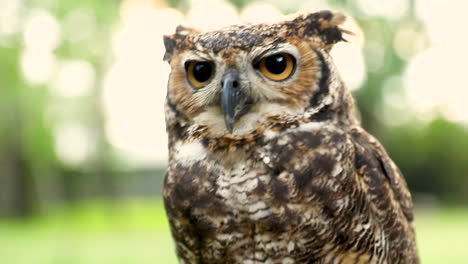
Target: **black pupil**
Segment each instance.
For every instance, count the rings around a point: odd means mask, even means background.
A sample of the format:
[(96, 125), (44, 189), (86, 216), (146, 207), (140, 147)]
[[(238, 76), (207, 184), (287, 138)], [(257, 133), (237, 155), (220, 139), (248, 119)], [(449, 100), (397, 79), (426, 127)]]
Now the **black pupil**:
[(193, 70), (193, 75), (197, 81), (202, 83), (208, 81), (211, 76), (212, 72), (212, 67), (211, 63), (207, 62), (198, 62), (194, 65)]
[(284, 72), (287, 66), (287, 61), (285, 56), (281, 54), (276, 54), (278, 55), (273, 55), (266, 58), (265, 61), (265, 65), (268, 71), (274, 74), (280, 74)]

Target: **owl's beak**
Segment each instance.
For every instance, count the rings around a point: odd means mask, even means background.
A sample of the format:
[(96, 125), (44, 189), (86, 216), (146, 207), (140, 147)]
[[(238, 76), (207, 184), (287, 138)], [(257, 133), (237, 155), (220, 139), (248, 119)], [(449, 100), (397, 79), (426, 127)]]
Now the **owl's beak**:
[(240, 85), (239, 74), (237, 70), (231, 70), (226, 72), (222, 78), (221, 85), (222, 85), (221, 106), (224, 114), (224, 118), (227, 129), (232, 132), (234, 124), (238, 119), (245, 111), (245, 97), (241, 89)]

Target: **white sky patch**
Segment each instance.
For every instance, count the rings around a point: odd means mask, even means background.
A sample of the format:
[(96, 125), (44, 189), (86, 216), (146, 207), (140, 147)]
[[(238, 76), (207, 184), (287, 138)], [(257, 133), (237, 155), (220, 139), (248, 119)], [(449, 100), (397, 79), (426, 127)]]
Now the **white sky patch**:
[(160, 164), (164, 164), (167, 159), (167, 136), (165, 131), (164, 104), (167, 86), (167, 80), (170, 70), (168, 64), (162, 60), (164, 54), (163, 35), (174, 33), (176, 26), (183, 23), (183, 16), (179, 11), (172, 9), (156, 9), (141, 2), (133, 2), (131, 6), (127, 5), (127, 9), (123, 11), (122, 23), (113, 38), (113, 50), (117, 60), (105, 77), (103, 91), (103, 98), (106, 120), (106, 133), (110, 143), (119, 149), (133, 156), (142, 166)]
[[(156, 79), (151, 71), (157, 71), (166, 80), (169, 70), (162, 70), (162, 67), (157, 67), (150, 62), (142, 65), (128, 64), (122, 62), (113, 66), (106, 78), (104, 86), (104, 102), (106, 113), (106, 131), (111, 144), (135, 155), (139, 158), (146, 161), (161, 161), (167, 159), (167, 136), (165, 132), (165, 128), (164, 111), (163, 107), (165, 97), (166, 85), (163, 81)], [(147, 68), (143, 65), (149, 65), (154, 66)], [(139, 72), (140, 67), (145, 67)]]
[(56, 18), (51, 15), (48, 11), (40, 9), (36, 9), (31, 11), (29, 15), (26, 19), (23, 30), (23, 37), (25, 45), (27, 49), (34, 50), (49, 51), (54, 49), (60, 44), (61, 38), (60, 26)]
[(468, 61), (468, 53), (459, 51), (464, 47), (455, 48), (454, 45), (445, 47), (441, 46), (429, 49), (417, 55), (410, 63), (406, 72), (407, 86), (407, 95), (409, 99), (411, 107), (415, 110), (421, 112), (431, 112), (436, 108), (440, 110), (446, 118), (456, 121), (462, 121), (468, 124), (468, 104), (465, 103), (468, 96), (468, 86), (466, 83), (466, 61)]
[(5, 35), (12, 34), (18, 32), (20, 28), (21, 10), (22, 9), (21, 4), (19, 0), (11, 0), (5, 1), (0, 1), (0, 36)]
[(27, 49), (22, 52), (20, 60), (21, 70), (24, 77), (28, 82), (35, 84), (44, 84), (53, 77), (54, 71), (56, 67), (56, 59), (54, 54), (50, 51), (36, 51)]
[(87, 161), (96, 150), (95, 145), (95, 140), (92, 136), (89, 130), (88, 130), (83, 126), (78, 123), (70, 123), (59, 126), (56, 130), (55, 145), (55, 150), (58, 157), (62, 162), (68, 165), (77, 166), (82, 164)]
[(362, 12), (370, 16), (383, 16), (392, 19), (398, 19), (402, 17), (408, 9), (409, 5), (409, 1), (405, 0), (357, 0), (356, 3), (360, 10)]
[(444, 58), (446, 55), (439, 50), (435, 49), (429, 49), (417, 55), (410, 63), (407, 70), (407, 93), (412, 106), (415, 110), (422, 111), (428, 111), (437, 106), (443, 103), (445, 99), (443, 94), (447, 92), (450, 88), (446, 86), (444, 78), (449, 82), (450, 80), (444, 72), (449, 72), (444, 69), (443, 64), (435, 64), (434, 62), (440, 62), (445, 60)]
[(320, 11), (318, 10), (330, 9), (328, 3), (324, 0), (305, 1), (303, 0), (291, 0), (287, 1), (281, 0), (262, 0), (258, 2), (260, 2), (272, 6), (281, 10), (299, 10), (303, 11), (305, 10), (313, 12)]
[[(426, 35), (422, 32), (424, 32), (423, 24), (422, 26), (419, 22), (411, 21), (413, 22), (404, 23), (400, 26), (396, 32), (393, 45), (396, 52), (399, 57), (406, 60), (411, 58), (412, 56), (421, 51), (428, 46), (428, 41)], [(372, 57), (371, 60), (376, 59), (375, 57)]]
[(89, 95), (92, 90), (95, 83), (95, 71), (93, 67), (89, 62), (81, 60), (73, 60), (69, 61), (64, 61), (58, 70), (56, 77), (51, 86), (52, 89), (57, 95), (65, 97), (76, 97)]
[(365, 80), (367, 75), (361, 45), (354, 43), (347, 42), (343, 43), (337, 43), (330, 53), (342, 78), (345, 83), (351, 90), (355, 90), (361, 87)]
[[(324, 0), (316, 0), (312, 1), (298, 1), (299, 6), (300, 6), (299, 10), (302, 10), (299, 12), (316, 12), (320, 10), (337, 10), (338, 7), (332, 6), (334, 4)], [(288, 1), (284, 1), (284, 3), (289, 3)]]
[(191, 8), (187, 15), (187, 24), (191, 27), (205, 31), (215, 30), (230, 25), (237, 24), (241, 22), (236, 10), (232, 4), (222, 0), (192, 0), (190, 2)]
[(468, 124), (468, 105), (465, 100), (468, 96), (468, 86), (466, 82), (466, 61), (468, 61), (468, 35), (460, 32), (466, 32), (466, 10), (468, 10), (468, 1), (450, 0), (445, 1), (432, 0), (416, 1), (416, 14), (424, 23), (432, 47), (418, 54), (410, 63), (406, 73), (408, 98), (416, 110), (426, 114), (436, 110), (442, 113), (447, 119)]
[(444, 1), (436, 0), (420, 0), (415, 2), (415, 10), (417, 15), (424, 23), (426, 29), (431, 41), (434, 45), (447, 44), (445, 45), (461, 42), (465, 43), (465, 50), (468, 43), (468, 35), (463, 33), (466, 32), (466, 14), (468, 10), (468, 1), (462, 0), (448, 0)]
[(278, 9), (271, 5), (264, 3), (255, 3), (247, 6), (241, 13), (241, 20), (246, 23), (272, 23), (284, 20), (285, 17)]
[(54, 73), (56, 62), (55, 56), (53, 53), (54, 49), (58, 46), (61, 40), (60, 35), (60, 28), (57, 20), (48, 11), (40, 9), (35, 9), (30, 12), (24, 24), (23, 33), (23, 37), (25, 48), (21, 55), (21, 70), (26, 80), (34, 84), (43, 84), (50, 80)]
[(341, 27), (354, 33), (353, 35), (344, 34), (344, 38), (349, 42), (342, 42), (335, 44), (331, 51), (331, 54), (338, 70), (345, 83), (351, 90), (355, 90), (361, 87), (367, 77), (366, 66), (364, 60), (362, 48), (364, 43), (364, 35), (362, 31), (355, 21), (348, 15), (346, 22)]

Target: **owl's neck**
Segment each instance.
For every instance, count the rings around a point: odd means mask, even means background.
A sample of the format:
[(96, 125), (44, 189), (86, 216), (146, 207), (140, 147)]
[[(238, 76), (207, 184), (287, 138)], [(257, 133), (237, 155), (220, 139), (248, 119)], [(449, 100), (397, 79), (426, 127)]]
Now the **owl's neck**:
[(332, 81), (333, 85), (325, 93), (321, 94), (320, 92), (311, 98), (311, 102), (304, 112), (304, 116), (311, 119), (312, 122), (326, 122), (333, 123), (338, 126), (345, 127), (353, 127), (359, 124), (356, 115), (354, 100), (349, 90), (337, 75), (337, 79)]

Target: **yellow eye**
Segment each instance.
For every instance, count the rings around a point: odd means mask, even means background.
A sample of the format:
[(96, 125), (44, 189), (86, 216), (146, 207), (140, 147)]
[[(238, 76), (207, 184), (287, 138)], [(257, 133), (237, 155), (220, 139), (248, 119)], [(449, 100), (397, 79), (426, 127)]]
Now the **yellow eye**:
[(190, 61), (185, 64), (185, 66), (188, 80), (193, 86), (197, 88), (201, 88), (205, 86), (210, 80), (213, 74), (213, 72), (214, 68), (212, 63), (211, 62), (201, 61)]
[(289, 54), (285, 53), (279, 53), (264, 58), (260, 60), (256, 66), (263, 75), (268, 78), (275, 81), (281, 81), (286, 79), (291, 76), (294, 71), (296, 62), (293, 56)]

